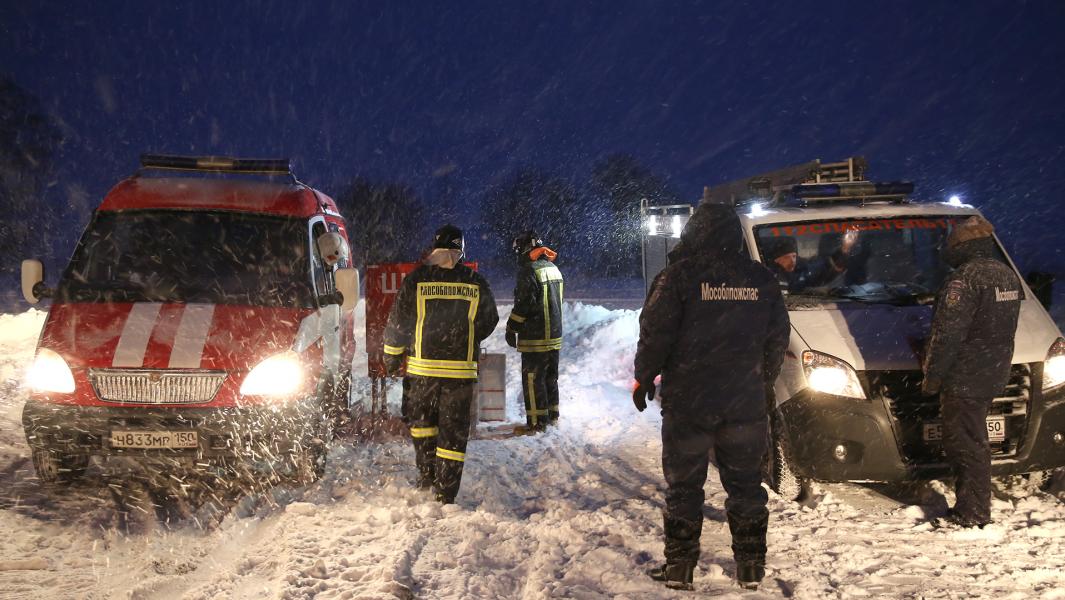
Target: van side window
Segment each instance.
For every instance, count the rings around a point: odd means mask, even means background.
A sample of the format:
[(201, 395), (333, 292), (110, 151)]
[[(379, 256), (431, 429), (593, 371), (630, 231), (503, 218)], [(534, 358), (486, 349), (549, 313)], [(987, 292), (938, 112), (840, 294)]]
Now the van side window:
[(311, 230), (312, 266), (312, 273), (316, 295), (320, 299), (324, 296), (330, 296), (335, 293), (335, 284), (332, 269), (325, 266), (319, 254), (317, 247), (317, 239), (327, 232), (324, 222), (320, 221), (313, 224)]

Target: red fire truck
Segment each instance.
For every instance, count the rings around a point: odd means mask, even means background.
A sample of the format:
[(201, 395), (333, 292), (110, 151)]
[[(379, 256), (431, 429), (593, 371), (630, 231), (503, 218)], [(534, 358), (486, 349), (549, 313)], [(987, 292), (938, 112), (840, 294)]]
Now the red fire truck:
[(168, 465), (240, 464), (307, 483), (321, 476), (334, 419), (347, 408), (355, 343), (352, 311), (358, 296), (358, 272), (350, 267), (346, 225), (332, 198), (295, 180), (287, 160), (143, 155), (139, 172), (115, 185), (96, 210), (56, 287), (48, 289), (40, 261), (23, 261), (23, 294), (31, 304), (48, 297), (52, 302), (28, 376), (29, 398), (23, 411), (23, 423), (37, 474), (45, 483), (69, 480), (84, 474), (91, 457), (132, 457), (158, 470)]

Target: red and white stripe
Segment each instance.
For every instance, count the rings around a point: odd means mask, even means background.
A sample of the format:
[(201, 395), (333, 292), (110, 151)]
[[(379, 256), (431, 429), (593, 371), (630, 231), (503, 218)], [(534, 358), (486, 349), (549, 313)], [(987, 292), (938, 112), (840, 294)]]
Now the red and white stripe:
[[(159, 303), (135, 303), (128, 314), (112, 360), (112, 367), (135, 368), (143, 367), (151, 347), (153, 353), (169, 352), (168, 368), (189, 369), (200, 368), (204, 351), (213, 321), (215, 304), (164, 305)], [(181, 318), (175, 330), (173, 324), (179, 313)]]

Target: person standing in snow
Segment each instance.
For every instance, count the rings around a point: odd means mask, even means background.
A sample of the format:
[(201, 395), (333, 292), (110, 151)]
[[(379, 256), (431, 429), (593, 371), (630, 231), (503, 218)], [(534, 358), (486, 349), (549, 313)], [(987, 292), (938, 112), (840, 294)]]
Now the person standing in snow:
[(479, 346), (498, 324), (497, 308), (488, 283), (481, 275), (461, 263), (465, 251), (462, 231), (449, 223), (436, 232), (431, 253), (423, 263), (405, 278), (389, 316), (384, 338), (385, 363), (389, 374), (399, 373), (405, 356), (407, 360), (405, 383), (407, 418), (415, 450), (419, 488), (433, 490), (437, 499), (445, 504), (453, 503), (459, 490), (471, 424), (471, 407), (478, 370)]
[(542, 239), (533, 231), (526, 231), (515, 237), (511, 245), (518, 261), (518, 266), (514, 296), (514, 307), (506, 326), (506, 342), (520, 352), (522, 357), (522, 385), (529, 431), (542, 431), (557, 422), (559, 415), (558, 365), (563, 332), (562, 321), (563, 276), (553, 263), (558, 255), (544, 245)]
[(923, 362), (924, 378), (922, 388), (926, 395), (939, 394), (945, 453), (955, 475), (956, 503), (944, 519), (961, 527), (982, 527), (990, 522), (991, 460), (986, 420), (993, 398), (1003, 392), (1009, 378), (1020, 306), (1021, 285), (1014, 271), (1000, 259), (992, 236), (993, 226), (980, 216), (973, 216), (954, 227), (948, 237), (942, 258), (955, 269), (946, 279), (937, 296), (931, 331)]
[(632, 399), (640, 412), (655, 395), (655, 377), (661, 374), (663, 469), (668, 486), (664, 514), (665, 564), (648, 572), (651, 577), (677, 589), (692, 589), (693, 572), (699, 558), (705, 484), (711, 450), (727, 495), (725, 507), (730, 528), (738, 583), (754, 590), (764, 575), (768, 519), (767, 492), (763, 489), (761, 469), (767, 447), (768, 422), (765, 391), (779, 374), (791, 327), (778, 281), (767, 268), (745, 256), (740, 222), (732, 206), (703, 203), (693, 214), (669, 258), (670, 264), (654, 279), (640, 317), (640, 334), (634, 366), (636, 383)]

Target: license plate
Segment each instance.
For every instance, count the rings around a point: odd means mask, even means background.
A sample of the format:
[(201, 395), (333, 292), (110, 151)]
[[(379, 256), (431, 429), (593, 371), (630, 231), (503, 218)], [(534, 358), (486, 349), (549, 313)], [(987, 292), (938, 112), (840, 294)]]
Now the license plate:
[(110, 432), (111, 448), (124, 448), (147, 449), (162, 448), (177, 449), (198, 447), (198, 436), (196, 431), (122, 431), (117, 430)]
[[(987, 418), (986, 423), (989, 442), (996, 442), (1003, 441), (1006, 439), (1005, 430), (1005, 417), (996, 416)], [(942, 440), (942, 423), (923, 423), (923, 439), (926, 441), (938, 441)]]

